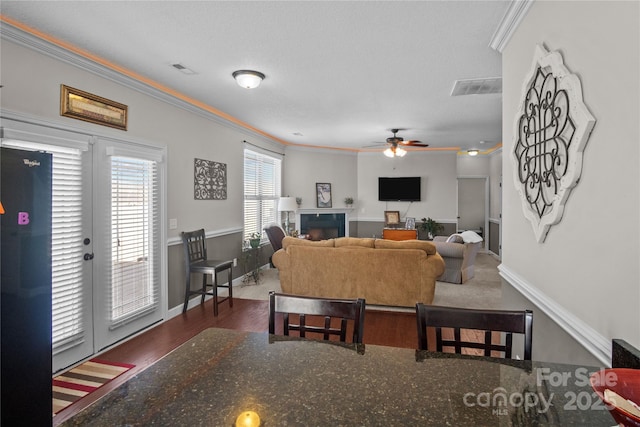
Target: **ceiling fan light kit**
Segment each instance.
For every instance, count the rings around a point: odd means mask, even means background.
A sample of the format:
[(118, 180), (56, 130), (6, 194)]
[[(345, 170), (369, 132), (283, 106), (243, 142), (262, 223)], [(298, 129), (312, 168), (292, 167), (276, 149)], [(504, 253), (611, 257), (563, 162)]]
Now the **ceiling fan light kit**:
[(232, 73), (232, 74), (238, 85), (244, 88), (249, 89), (257, 88), (265, 77), (263, 73), (257, 71), (249, 70), (238, 70)]
[(406, 155), (407, 151), (399, 147), (390, 147), (383, 151), (384, 155), (391, 158), (394, 157), (402, 157)]
[(399, 137), (395, 134), (401, 130), (406, 130), (404, 129), (390, 129), (394, 136), (386, 139), (386, 143), (390, 145), (387, 149), (383, 151), (383, 154), (388, 157), (403, 157), (408, 152), (399, 146), (399, 144), (409, 146), (428, 147), (428, 144), (423, 144), (421, 141), (413, 140), (404, 141), (403, 137)]

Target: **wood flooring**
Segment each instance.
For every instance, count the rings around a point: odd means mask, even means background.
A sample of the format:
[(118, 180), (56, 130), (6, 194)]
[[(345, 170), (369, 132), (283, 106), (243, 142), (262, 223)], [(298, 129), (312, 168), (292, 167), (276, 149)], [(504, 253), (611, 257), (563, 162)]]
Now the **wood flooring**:
[[(160, 324), (100, 355), (100, 359), (109, 361), (127, 363), (136, 365), (133, 369), (68, 407), (53, 417), (53, 426), (57, 426), (129, 379), (205, 329), (212, 327), (224, 328), (252, 332), (268, 332), (268, 301), (251, 300), (234, 298), (234, 306), (230, 309), (227, 303), (219, 305), (219, 315), (214, 318), (211, 300), (165, 322)], [(365, 318), (364, 344), (370, 344), (409, 348), (417, 348), (417, 337), (415, 313), (395, 312), (372, 310), (367, 310)]]

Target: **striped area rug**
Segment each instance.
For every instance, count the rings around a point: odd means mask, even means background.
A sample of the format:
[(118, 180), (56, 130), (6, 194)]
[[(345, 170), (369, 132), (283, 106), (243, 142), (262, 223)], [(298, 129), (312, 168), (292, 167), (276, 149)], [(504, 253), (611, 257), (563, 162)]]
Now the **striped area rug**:
[(81, 398), (94, 391), (135, 366), (136, 365), (112, 362), (95, 359), (94, 358), (52, 379), (53, 385), (53, 413), (54, 415)]

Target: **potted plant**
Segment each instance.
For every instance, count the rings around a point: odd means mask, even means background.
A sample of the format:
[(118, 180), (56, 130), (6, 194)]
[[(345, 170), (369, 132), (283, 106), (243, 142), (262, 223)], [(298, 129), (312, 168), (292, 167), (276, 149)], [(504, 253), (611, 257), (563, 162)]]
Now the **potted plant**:
[(258, 248), (260, 244), (261, 238), (261, 234), (256, 232), (253, 232), (249, 237), (249, 242), (251, 247), (254, 248)]
[(297, 205), (299, 209), (302, 203), (302, 198), (300, 197), (297, 197), (295, 198), (296, 202)]
[(351, 207), (353, 205), (354, 201), (355, 200), (351, 197), (346, 197), (344, 200), (344, 201), (347, 206), (347, 207)]
[(429, 217), (430, 218), (422, 218), (420, 228), (421, 230), (427, 233), (428, 239), (432, 239), (438, 232), (442, 231), (444, 227), (433, 219)]

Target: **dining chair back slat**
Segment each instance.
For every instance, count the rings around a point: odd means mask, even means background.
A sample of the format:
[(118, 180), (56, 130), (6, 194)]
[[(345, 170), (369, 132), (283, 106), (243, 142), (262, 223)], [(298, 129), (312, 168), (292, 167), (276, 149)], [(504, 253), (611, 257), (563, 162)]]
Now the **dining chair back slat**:
[[(461, 354), (463, 348), (482, 349), (484, 356), (491, 356), (496, 352), (504, 354), (504, 358), (512, 358), (512, 333), (524, 334), (524, 360), (531, 360), (532, 346), (532, 327), (533, 313), (529, 310), (516, 311), (502, 310), (487, 310), (437, 306), (417, 303), (416, 308), (418, 335), (418, 349), (423, 350), (428, 350), (427, 327), (435, 327), (436, 351), (442, 352), (444, 347), (453, 347), (455, 352)], [(479, 330), (484, 332), (484, 340), (480, 342), (471, 341), (462, 337), (461, 330)], [(453, 340), (445, 339), (442, 333), (442, 328), (453, 328)], [(505, 333), (504, 343), (493, 343), (494, 332)]]
[[(352, 343), (362, 343), (364, 328), (365, 300), (360, 298), (352, 300), (348, 299), (319, 298), (277, 293), (272, 290), (269, 294), (269, 334), (276, 334), (276, 314), (281, 313), (283, 317), (283, 335), (289, 336), (291, 331), (297, 331), (300, 337), (307, 337), (307, 333), (314, 333), (321, 334), (324, 340), (329, 340), (331, 335), (337, 336), (341, 342), (346, 342), (348, 323), (352, 320), (353, 326)], [(309, 316), (324, 317), (324, 322), (323, 326), (311, 324)], [(292, 323), (291, 313), (299, 316), (298, 323)], [(332, 319), (339, 319), (340, 327), (332, 326)]]

